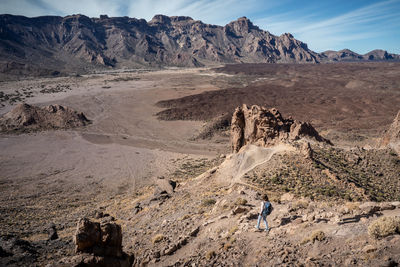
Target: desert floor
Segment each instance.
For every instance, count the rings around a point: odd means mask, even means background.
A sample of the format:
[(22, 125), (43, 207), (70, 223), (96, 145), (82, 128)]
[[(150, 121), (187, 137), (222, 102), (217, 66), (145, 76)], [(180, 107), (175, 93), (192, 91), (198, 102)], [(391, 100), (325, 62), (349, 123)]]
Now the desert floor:
[[(334, 79), (340, 79), (341, 71), (335, 68), (330, 72), (324, 69), (330, 67), (326, 64), (321, 73), (313, 73), (315, 69), (302, 72), (281, 66), (269, 75), (255, 73), (251, 75), (233, 68), (216, 71), (209, 69), (172, 69), (157, 71), (137, 71), (114, 73), (101, 73), (76, 77), (34, 78), (0, 83), (0, 91), (9, 96), (7, 102), (3, 97), (0, 106), (0, 116), (20, 102), (42, 105), (55, 104), (65, 105), (82, 112), (93, 122), (90, 126), (78, 129), (49, 131), (15, 135), (0, 134), (0, 235), (13, 234), (30, 241), (46, 240), (48, 226), (52, 223), (57, 225), (60, 237), (72, 237), (78, 217), (93, 216), (94, 210), (106, 210), (110, 206), (121, 207), (128, 198), (136, 199), (147, 192), (161, 177), (191, 176), (195, 177), (218, 163), (221, 154), (230, 154), (229, 137), (217, 135), (208, 140), (192, 139), (199, 134), (206, 123), (200, 119), (206, 120), (226, 112), (225, 107), (235, 106), (244, 93), (252, 97), (246, 102), (258, 104), (259, 100), (282, 109), (284, 114), (311, 121), (338, 145), (350, 147), (354, 145), (371, 147), (384, 129), (393, 119), (400, 107), (400, 64), (385, 64), (380, 75), (367, 75), (365, 69), (374, 73), (378, 71), (373, 64), (355, 70), (344, 64), (343, 72), (347, 75), (345, 80), (335, 84)], [(159, 120), (156, 114), (167, 110), (156, 103), (171, 99), (184, 102), (183, 106), (193, 101), (193, 107), (181, 112), (187, 120)], [(327, 80), (328, 87), (318, 85), (322, 80)], [(208, 110), (213, 115), (203, 116)], [(352, 123), (356, 125), (353, 130), (349, 130)], [(291, 94), (296, 100), (289, 101)], [(203, 108), (200, 115), (195, 111)], [(125, 206), (133, 208), (129, 202)], [(311, 88), (305, 93), (299, 92)]]

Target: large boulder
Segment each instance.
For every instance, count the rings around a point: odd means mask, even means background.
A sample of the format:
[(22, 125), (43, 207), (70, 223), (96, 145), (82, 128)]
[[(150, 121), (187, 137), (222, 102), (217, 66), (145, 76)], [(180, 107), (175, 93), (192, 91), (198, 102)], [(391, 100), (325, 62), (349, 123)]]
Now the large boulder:
[(74, 238), (75, 246), (75, 252), (92, 252), (93, 248), (94, 247), (101, 244), (101, 234), (100, 223), (96, 222), (93, 222), (86, 218), (83, 218), (78, 221), (77, 228)]
[(250, 108), (245, 104), (241, 107), (237, 107), (233, 115), (231, 125), (231, 143), (233, 152), (238, 152), (240, 148), (248, 144), (253, 144), (266, 147), (266, 146), (273, 145), (279, 142), (285, 142), (294, 141), (304, 137), (310, 138), (320, 142), (331, 144), (330, 141), (320, 136), (313, 126), (309, 123), (295, 120), (290, 117), (286, 119), (281, 114), (276, 108), (267, 109), (256, 105), (251, 106)]
[(386, 148), (390, 147), (394, 149), (399, 155), (400, 153), (400, 111), (399, 111), (389, 128), (383, 135), (382, 139), (380, 141), (379, 146), (382, 148)]
[(77, 253), (80, 252), (92, 253), (99, 256), (103, 256), (120, 257), (123, 255), (122, 250), (122, 233), (120, 225), (113, 223), (107, 223), (101, 224), (97, 222), (93, 222), (86, 218), (83, 218), (79, 220), (74, 238), (75, 244), (75, 250)]
[(77, 255), (64, 258), (59, 261), (49, 265), (50, 266), (64, 267), (68, 266), (81, 267), (106, 267), (110, 266), (123, 267), (130, 267), (134, 262), (134, 256), (126, 254), (122, 250), (122, 235), (121, 226), (115, 223), (105, 222), (94, 222), (86, 218), (81, 218), (78, 222), (76, 232), (74, 237), (75, 247), (75, 251)]
[(0, 118), (0, 132), (14, 132), (33, 131), (53, 129), (63, 129), (84, 126), (90, 123), (90, 122), (83, 113), (79, 113), (67, 107), (56, 104), (43, 107), (34, 106), (24, 103), (18, 105), (12, 110)]

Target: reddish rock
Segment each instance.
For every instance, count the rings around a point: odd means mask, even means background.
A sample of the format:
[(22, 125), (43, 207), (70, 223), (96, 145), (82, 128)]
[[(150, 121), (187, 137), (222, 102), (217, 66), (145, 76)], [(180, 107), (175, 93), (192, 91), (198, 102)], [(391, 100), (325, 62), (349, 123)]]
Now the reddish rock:
[(277, 109), (273, 108), (268, 110), (266, 108), (254, 105), (249, 108), (245, 104), (241, 107), (236, 108), (232, 118), (231, 129), (231, 143), (233, 152), (238, 152), (240, 148), (248, 144), (255, 144), (261, 146), (269, 146), (283, 141), (285, 142), (297, 140), (303, 137), (308, 137), (320, 142), (331, 144), (330, 141), (320, 136), (310, 123), (306, 122), (303, 122), (289, 118), (285, 119)]
[(93, 222), (86, 218), (81, 218), (78, 223), (76, 233), (74, 237), (75, 247), (75, 252), (81, 252), (92, 253), (99, 256), (121, 257), (123, 255), (122, 248), (122, 233), (120, 225), (113, 223), (107, 223), (101, 224), (97, 222)]
[(100, 223), (95, 222), (91, 222), (90, 220), (86, 218), (81, 218), (83, 219), (80, 219), (77, 225), (77, 229), (74, 237), (75, 247), (75, 252), (92, 252), (94, 246), (100, 244), (101, 242), (101, 234)]

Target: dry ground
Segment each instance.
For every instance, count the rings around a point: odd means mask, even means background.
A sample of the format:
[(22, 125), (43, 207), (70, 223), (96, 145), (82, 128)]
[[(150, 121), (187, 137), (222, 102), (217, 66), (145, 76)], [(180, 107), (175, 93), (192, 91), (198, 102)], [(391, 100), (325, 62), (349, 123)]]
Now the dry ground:
[[(208, 140), (193, 140), (206, 124), (198, 119), (209, 119), (231, 111), (234, 106), (251, 99), (282, 109), (284, 114), (311, 121), (337, 142), (345, 138), (341, 145), (373, 145), (373, 141), (390, 122), (399, 108), (400, 99), (399, 82), (400, 64), (377, 63), (369, 65), (357, 65), (347, 64), (311, 66), (269, 65), (259, 73), (248, 73), (234, 70), (241, 67), (229, 66), (217, 72), (207, 69), (175, 69), (150, 72), (107, 73), (78, 77), (64, 77), (48, 79), (32, 79), (0, 83), (0, 114), (4, 114), (20, 101), (42, 105), (58, 103), (83, 112), (94, 122), (86, 128), (64, 131), (51, 131), (17, 135), (0, 135), (0, 235), (5, 236), (11, 234), (40, 246), (37, 261), (41, 264), (55, 262), (62, 257), (73, 254), (72, 237), (75, 224), (80, 216), (94, 216), (94, 210), (108, 212), (123, 226), (125, 251), (136, 253), (141, 260), (163, 265), (193, 263), (237, 264), (243, 262), (250, 264), (262, 259), (268, 247), (258, 233), (249, 233), (255, 218), (244, 221), (238, 216), (229, 216), (232, 207), (210, 201), (235, 201), (244, 192), (253, 210), (259, 197), (253, 187), (239, 188), (225, 179), (224, 173), (213, 180), (202, 178), (192, 185), (193, 178), (222, 162), (219, 155), (229, 153), (228, 138), (224, 135)], [(210, 220), (218, 220), (223, 213), (227, 213), (228, 220), (221, 219), (221, 224), (200, 230), (200, 239), (174, 254), (159, 261), (155, 254), (175, 243), (181, 234)], [(163, 176), (180, 182), (175, 196), (165, 202), (161, 200), (149, 201), (153, 196), (154, 186)], [(46, 232), (50, 223), (55, 223), (60, 235), (59, 242), (48, 242)], [(155, 246), (150, 239), (160, 231), (168, 238)], [(277, 247), (285, 247), (284, 233), (288, 230), (283, 228), (274, 234), (280, 237)], [(197, 120), (158, 120), (156, 113), (167, 119), (183, 118)], [(217, 233), (213, 241), (208, 238), (208, 230)], [(296, 236), (287, 241), (297, 245), (300, 237)], [(185, 109), (163, 111), (166, 106)], [(144, 208), (136, 215), (135, 210), (138, 203)], [(368, 222), (363, 221), (363, 235)], [(231, 238), (238, 233), (238, 243)], [(252, 257), (253, 250), (257, 250), (257, 257)], [(212, 251), (219, 253), (221, 257), (213, 255)], [(226, 262), (233, 254), (237, 256)], [(239, 223), (241, 228), (234, 229)]]
[(212, 91), (171, 100), (159, 102), (157, 105), (168, 108), (157, 115), (161, 118), (170, 120), (184, 119), (207, 120), (222, 114), (231, 114), (235, 107), (245, 103), (249, 105), (257, 104), (262, 106), (278, 108), (285, 117), (292, 116), (297, 119), (310, 122), (327, 137), (335, 143), (342, 143), (350, 146), (371, 144), (392, 121), (400, 108), (400, 63), (341, 63), (337, 64), (304, 65), (298, 64), (252, 64), (230, 65), (216, 69), (217, 72), (235, 76), (240, 82), (224, 90)]

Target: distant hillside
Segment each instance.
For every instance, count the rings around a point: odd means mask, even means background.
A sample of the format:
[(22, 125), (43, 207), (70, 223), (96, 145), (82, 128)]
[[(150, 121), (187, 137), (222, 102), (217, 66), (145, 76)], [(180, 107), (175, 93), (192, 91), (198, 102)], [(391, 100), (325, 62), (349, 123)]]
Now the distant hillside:
[(379, 49), (371, 51), (363, 55), (361, 55), (352, 51), (348, 49), (342, 49), (344, 50), (336, 51), (327, 51), (323, 52), (320, 54), (321, 58), (321, 61), (375, 61), (398, 60), (400, 60), (400, 55), (396, 54), (391, 54), (384, 50), (379, 50)]
[[(110, 17), (103, 15), (98, 18), (91, 18), (81, 15), (75, 15), (63, 17), (47, 16), (32, 18), (9, 15), (0, 15), (0, 72), (10, 74), (56, 75), (60, 72), (85, 72), (103, 68), (128, 68), (168, 66), (199, 66), (222, 63), (315, 63), (327, 61), (340, 61), (348, 56), (342, 56), (342, 51), (319, 54), (308, 49), (307, 45), (287, 33), (280, 36), (276, 36), (255, 26), (249, 19), (243, 17), (224, 26), (211, 25), (183, 16), (172, 17), (157, 15), (150, 21), (126, 17)], [(353, 52), (352, 60), (377, 60), (399, 59), (398, 55), (389, 54), (385, 51), (375, 50), (363, 56), (358, 56)]]

